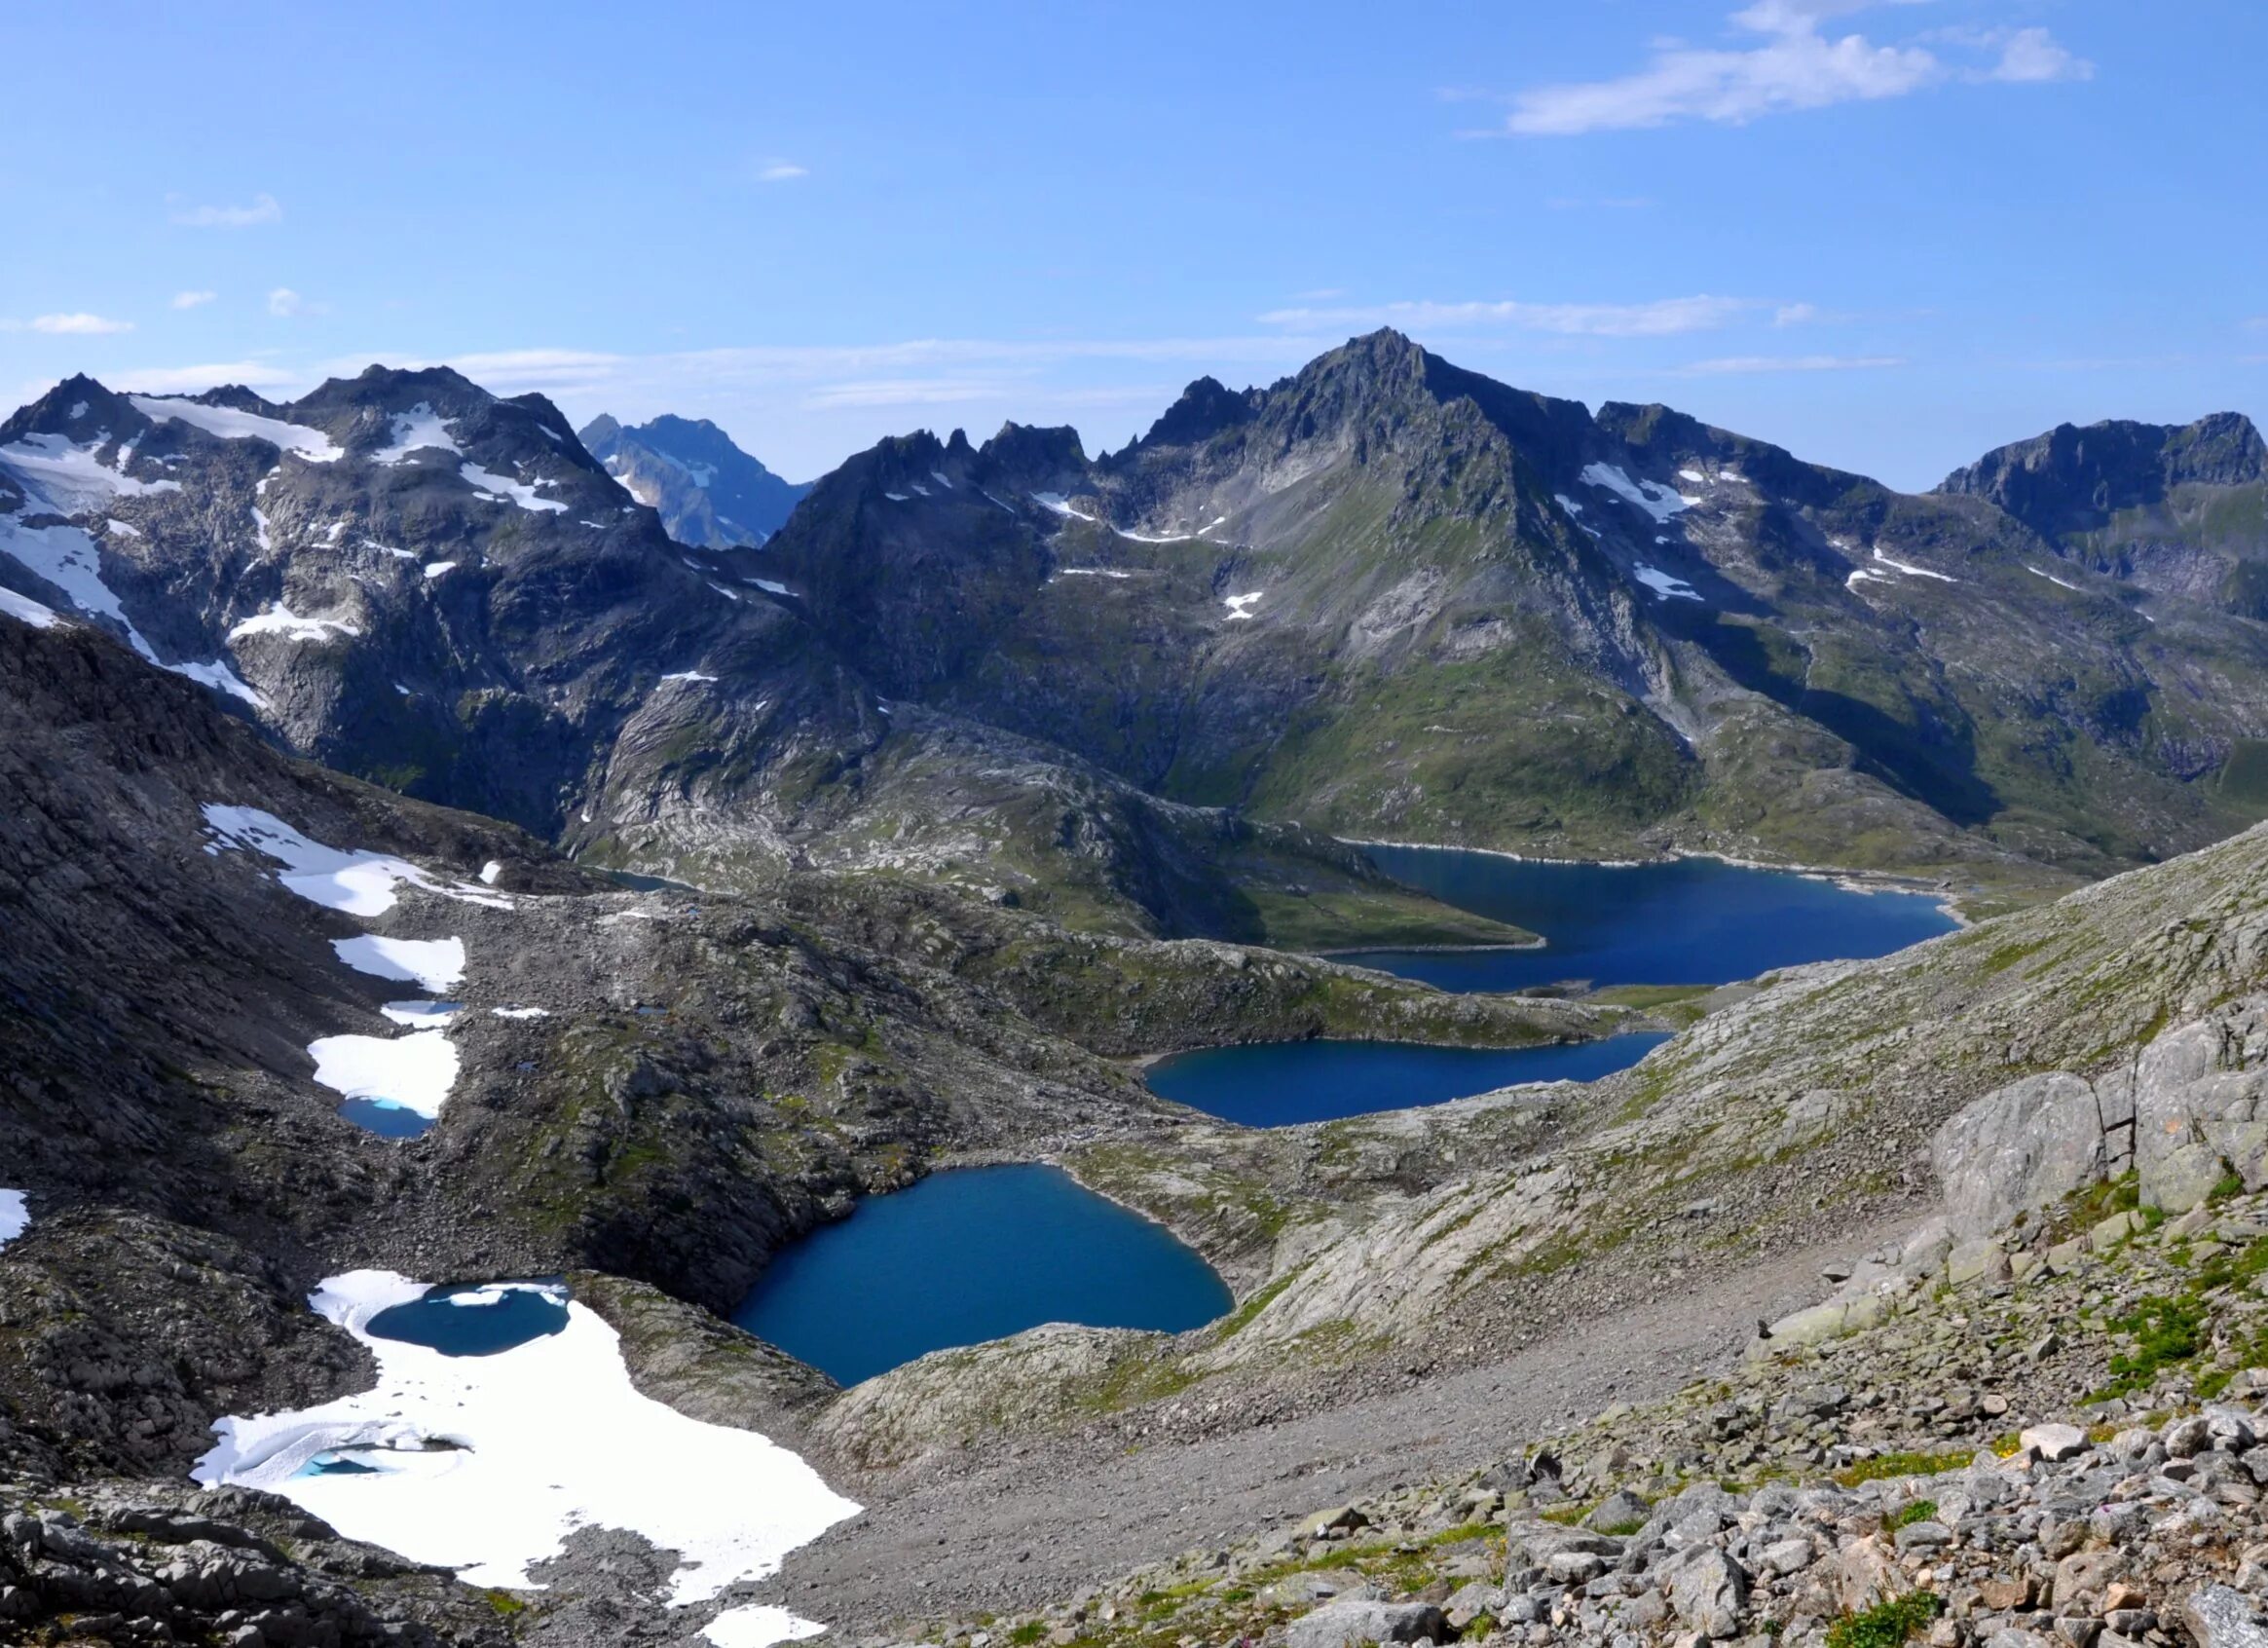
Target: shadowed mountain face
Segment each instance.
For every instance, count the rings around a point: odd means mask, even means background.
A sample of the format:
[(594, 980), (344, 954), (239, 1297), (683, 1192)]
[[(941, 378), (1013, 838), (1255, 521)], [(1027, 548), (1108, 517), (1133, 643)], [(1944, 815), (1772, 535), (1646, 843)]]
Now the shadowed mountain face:
[(234, 389), (191, 399), (123, 395), (75, 378), (0, 425), (0, 580), (19, 594), (110, 630), (151, 661), (194, 678), (299, 752), (416, 797), (511, 820), (591, 861), (714, 883), (761, 884), (798, 867), (879, 870), (948, 881), (1113, 930), (1254, 939), (1294, 931), (1325, 943), (1332, 931), (1270, 918), (1271, 899), (1329, 892), (1438, 940), (1505, 935), (1394, 889), (1336, 843), (1162, 803), (1072, 755), (981, 724), (884, 700), (800, 615), (801, 600), (762, 551), (706, 552), (675, 543), (539, 396), (500, 400), (451, 371), (373, 369), (281, 406)]
[(2247, 418), (2224, 412), (2179, 427), (2107, 421), (2082, 429), (2065, 425), (2030, 440), (2002, 447), (1947, 478), (1939, 492), (1987, 498), (2038, 533), (2076, 566), (2142, 590), (2211, 606), (2244, 618), (2268, 619), (2268, 447)]
[(628, 429), (603, 414), (580, 431), (581, 443), (639, 500), (658, 512), (669, 535), (680, 543), (708, 548), (760, 545), (777, 531), (811, 485), (787, 483), (739, 448), (713, 423), (665, 415)]
[(705, 425), (591, 426), (603, 464), (542, 397), (496, 398), (453, 372), (372, 369), (281, 406), (235, 389), (187, 399), (125, 395), (75, 378), (0, 425), (0, 575), (17, 591), (112, 629), (150, 660), (200, 680), (301, 752), (411, 794), (512, 820), (590, 860), (684, 876), (762, 880), (797, 865), (910, 873), (1126, 930), (1281, 937), (1264, 909), (1326, 886), (1368, 898), (1359, 866), (1317, 839), (1224, 817), (1296, 821), (1341, 837), (1443, 841), (1581, 857), (1690, 847), (2025, 881), (2098, 874), (2213, 839), (2268, 808), (2268, 633), (2246, 601), (2259, 569), (2260, 442), (2227, 417), (2172, 432), (2120, 425), (1996, 454), (1940, 493), (1908, 497), (1660, 408), (1553, 400), (1464, 372), (1390, 331), (1356, 340), (1264, 391), (1199, 381), (1126, 451), (1090, 461), (1073, 431), (1007, 426), (983, 445), (922, 433), (888, 439), (823, 478), (762, 547), (688, 545), (632, 494), (651, 449), (715, 506), (727, 500), (728, 443)]
[[(886, 441), (822, 480), (767, 551), (802, 591), (814, 625), (884, 690), (1061, 744), (1162, 795), (1308, 820), (1343, 836), (1450, 841), (1580, 856), (1682, 843), (1826, 861), (2005, 871), (2014, 857), (2087, 875), (2218, 837), (2259, 809), (2221, 774), (2268, 726), (2268, 632), (2220, 604), (2151, 594), (2069, 567), (2036, 529), (1983, 496), (1900, 494), (1655, 406), (1583, 406), (1506, 389), (1383, 332), (1352, 342), (1272, 388), (1236, 393), (1201, 380), (1130, 449), (1090, 462), (1071, 431), (1008, 427), (982, 447), (918, 435)], [(2249, 425), (2186, 441), (2175, 474), (2248, 473)]]

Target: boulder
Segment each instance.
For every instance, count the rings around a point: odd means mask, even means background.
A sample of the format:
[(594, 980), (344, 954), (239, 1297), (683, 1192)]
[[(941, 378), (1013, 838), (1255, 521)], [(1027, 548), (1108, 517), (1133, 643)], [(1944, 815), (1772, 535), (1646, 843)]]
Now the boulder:
[(1957, 1238), (1973, 1240), (1990, 1235), (2011, 1223), (2019, 1214), (2042, 1209), (2105, 1176), (2104, 1127), (2094, 1085), (2074, 1074), (2057, 1071), (2024, 1078), (1975, 1101), (1942, 1124), (1932, 1142), (1932, 1163), (1945, 1199), (1949, 1224)]
[(2262, 1625), (2249, 1598), (2224, 1584), (2208, 1584), (2197, 1588), (2178, 1603), (2178, 1616), (2198, 1648), (2268, 1648), (2268, 1628)]
[(2085, 1433), (2076, 1427), (2066, 1424), (2046, 1424), (2027, 1428), (2020, 1434), (2019, 1440), (2021, 1447), (2033, 1450), (2044, 1460), (2059, 1462), (2073, 1457), (2088, 1446)]
[(1742, 1565), (1722, 1550), (1711, 1546), (1678, 1565), (1668, 1581), (1668, 1596), (1680, 1620), (1691, 1629), (1712, 1639), (1729, 1638), (1738, 1632), (1740, 1616), (1747, 1602), (1749, 1577)]
[(1409, 1643), (1424, 1638), (1442, 1643), (1449, 1638), (1448, 1623), (1440, 1607), (1428, 1603), (1396, 1603), (1343, 1597), (1291, 1622), (1286, 1631), (1286, 1648), (1357, 1648), (1365, 1643)]

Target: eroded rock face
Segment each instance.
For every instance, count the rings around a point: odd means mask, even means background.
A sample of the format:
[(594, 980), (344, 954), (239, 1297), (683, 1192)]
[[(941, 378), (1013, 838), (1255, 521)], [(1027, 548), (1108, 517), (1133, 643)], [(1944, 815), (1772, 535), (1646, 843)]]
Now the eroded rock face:
[(2134, 1078), (2137, 1152), (2143, 1204), (2179, 1212), (2201, 1203), (2226, 1171), (2234, 1171), (2249, 1189), (2268, 1182), (2268, 995), (2252, 995), (2212, 1015), (2160, 1035), (2137, 1058)]
[(2130, 1065), (2090, 1078), (2060, 1070), (2024, 1078), (1980, 1098), (1945, 1122), (1932, 1141), (1932, 1160), (1955, 1241), (1973, 1244), (2089, 1184), (2137, 1170), (2142, 1205), (2178, 1213), (2200, 1204), (2227, 1173), (2234, 1172), (2249, 1190), (2268, 1182), (2268, 995), (2254, 994), (2156, 1036)]
[(2010, 1223), (2018, 1214), (2043, 1208), (2084, 1185), (2122, 1171), (2131, 1151), (2132, 1116), (2117, 1138), (2105, 1123), (2105, 1107), (2094, 1082), (2058, 1070), (2012, 1083), (1971, 1104), (1941, 1126), (1932, 1143), (1932, 1162), (1944, 1191), (1952, 1229), (1962, 1239), (1986, 1236)]

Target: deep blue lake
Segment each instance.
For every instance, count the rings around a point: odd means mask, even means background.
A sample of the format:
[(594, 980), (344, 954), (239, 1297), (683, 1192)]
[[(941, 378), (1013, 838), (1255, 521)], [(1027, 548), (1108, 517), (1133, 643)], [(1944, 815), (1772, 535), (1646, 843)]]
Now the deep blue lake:
[(814, 1231), (777, 1255), (733, 1319), (737, 1325), (849, 1385), (934, 1350), (981, 1342), (1052, 1322), (1179, 1331), (1208, 1323), (1234, 1307), (1228, 1288), (1202, 1257), (1157, 1223), (1123, 1209), (1050, 1166), (1009, 1165), (939, 1172), (899, 1192), (861, 1200), (849, 1217)]
[(1336, 1119), (1375, 1111), (1431, 1105), (1518, 1083), (1597, 1078), (1633, 1065), (1668, 1037), (1662, 1033), (1628, 1033), (1589, 1042), (1506, 1050), (1462, 1048), (1390, 1042), (1316, 1040), (1212, 1048), (1177, 1055), (1151, 1066), (1145, 1075), (1152, 1092), (1245, 1126), (1270, 1127)]
[(368, 1321), (365, 1330), (373, 1336), (425, 1346), (450, 1356), (483, 1356), (497, 1354), (564, 1330), (570, 1324), (564, 1288), (551, 1287), (468, 1285), (434, 1287), (419, 1299), (381, 1310)]
[(1521, 951), (1367, 952), (1338, 957), (1458, 992), (1510, 991), (1556, 983), (1714, 985), (1745, 980), (1776, 968), (1828, 959), (1876, 957), (1955, 929), (1958, 924), (1927, 894), (1853, 891), (1814, 878), (1696, 859), (1629, 867), (1535, 863), (1459, 849), (1367, 845), (1363, 850), (1387, 874), (1457, 907), (1522, 926), (1546, 938), (1545, 948)]

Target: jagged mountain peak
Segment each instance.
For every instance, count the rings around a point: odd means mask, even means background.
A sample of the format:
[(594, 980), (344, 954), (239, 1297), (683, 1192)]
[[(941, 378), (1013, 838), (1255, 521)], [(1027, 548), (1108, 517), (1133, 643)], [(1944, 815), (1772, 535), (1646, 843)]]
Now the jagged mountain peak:
[(579, 437), (594, 459), (640, 502), (657, 509), (671, 537), (691, 546), (719, 548), (741, 544), (761, 544), (777, 530), (811, 486), (787, 483), (732, 441), (727, 432), (711, 421), (664, 414), (631, 427), (604, 413), (584, 426)]
[(2158, 505), (2175, 489), (2186, 485), (2239, 486), (2268, 478), (2268, 448), (2249, 417), (2222, 411), (2177, 427), (2111, 419), (2082, 427), (2064, 423), (2039, 435), (1999, 447), (1944, 479), (1937, 492), (1984, 496), (2044, 534), (2096, 530), (2119, 511)]

